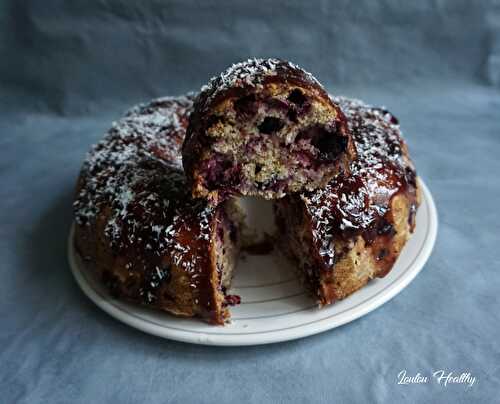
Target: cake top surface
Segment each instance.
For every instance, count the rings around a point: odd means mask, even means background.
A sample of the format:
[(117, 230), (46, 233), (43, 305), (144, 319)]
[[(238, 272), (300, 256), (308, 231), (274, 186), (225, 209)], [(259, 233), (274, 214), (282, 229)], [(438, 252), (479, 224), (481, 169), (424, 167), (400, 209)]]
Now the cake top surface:
[(192, 99), (188, 97), (165, 97), (146, 104), (136, 106), (129, 110), (123, 118), (115, 122), (102, 140), (95, 145), (87, 155), (81, 170), (89, 179), (80, 190), (75, 205), (76, 220), (81, 223), (94, 218), (103, 202), (116, 202), (116, 217), (121, 216), (126, 217), (131, 200), (136, 196), (133, 192), (134, 184), (139, 184), (143, 181), (149, 182), (150, 171), (161, 168), (170, 174), (166, 177), (172, 181), (172, 192), (181, 191), (183, 178), (181, 163), (180, 151), (187, 123), (187, 114), (192, 106)]
[(313, 238), (322, 245), (320, 253), (331, 266), (335, 255), (331, 243), (333, 236), (343, 236), (347, 238), (362, 233), (368, 243), (375, 235), (392, 231), (391, 225), (383, 220), (383, 216), (389, 211), (392, 197), (401, 191), (409, 190), (409, 197), (416, 197), (416, 172), (408, 156), (406, 146), (402, 138), (397, 119), (385, 109), (370, 106), (360, 101), (341, 97), (333, 97), (333, 101), (338, 104), (346, 116), (352, 134), (358, 157), (351, 164), (351, 175), (347, 176), (340, 175), (332, 180), (325, 188), (302, 195), (313, 224)]
[(208, 83), (201, 88), (200, 98), (206, 98), (208, 102), (215, 99), (218, 95), (228, 90), (236, 88), (241, 88), (256, 87), (264, 83), (266, 79), (278, 76), (287, 77), (296, 77), (311, 85), (313, 84), (321, 86), (317, 79), (310, 73), (296, 65), (288, 61), (273, 58), (263, 59), (253, 58), (232, 65), (219, 75), (212, 77)]

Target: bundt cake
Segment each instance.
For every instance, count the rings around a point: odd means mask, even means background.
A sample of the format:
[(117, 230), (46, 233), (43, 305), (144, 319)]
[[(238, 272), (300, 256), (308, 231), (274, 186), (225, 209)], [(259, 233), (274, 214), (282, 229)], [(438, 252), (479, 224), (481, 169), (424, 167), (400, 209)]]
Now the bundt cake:
[(275, 59), (252, 59), (232, 66), (219, 76), (213, 78), (202, 90), (195, 102), (182, 151), (184, 168), (194, 197), (204, 198), (214, 205), (232, 195), (250, 195), (273, 199), (302, 190), (312, 190), (325, 185), (338, 173), (347, 170), (354, 154), (344, 115), (313, 76), (291, 63)]
[(357, 159), (350, 164), (350, 175), (338, 175), (325, 187), (314, 191), (290, 194), (274, 203), (276, 221), (279, 230), (281, 250), (295, 261), (300, 276), (321, 305), (329, 304), (345, 297), (364, 286), (370, 279), (387, 275), (415, 226), (415, 216), (419, 201), (419, 190), (414, 167), (408, 155), (407, 147), (401, 136), (397, 119), (386, 110), (369, 106), (359, 101), (335, 96), (334, 101), (340, 106), (346, 116), (356, 149)]
[(123, 119), (114, 124), (105, 137), (89, 153), (79, 176), (74, 204), (75, 224), (75, 245), (78, 252), (113, 296), (142, 304), (182, 316), (199, 316), (214, 324), (222, 324), (230, 316), (226, 306), (236, 299), (225, 295), (239, 251), (242, 216), (235, 200), (228, 200), (216, 207), (209, 206), (205, 200), (192, 200), (182, 167), (180, 151), (192, 106), (192, 96), (175, 98), (163, 98), (130, 110)]
[[(336, 119), (330, 137), (347, 139), (344, 156), (332, 159), (330, 163), (338, 173), (322, 188), (292, 193), (294, 173), (288, 171), (287, 184), (266, 194), (240, 182), (230, 189), (216, 187), (210, 190), (215, 205), (206, 199), (193, 198), (189, 180), (184, 173), (181, 161), (181, 148), (192, 111), (194, 96), (162, 98), (132, 109), (110, 129), (103, 140), (93, 147), (85, 161), (78, 180), (74, 205), (76, 249), (88, 268), (113, 296), (182, 316), (198, 316), (213, 324), (224, 324), (230, 317), (228, 306), (239, 302), (239, 297), (227, 294), (242, 243), (243, 213), (236, 199), (227, 196), (248, 192), (268, 196), (286, 193), (285, 197), (273, 201), (278, 232), (275, 238), (282, 251), (295, 262), (294, 268), (320, 304), (325, 305), (346, 297), (363, 286), (372, 278), (384, 276), (389, 272), (415, 226), (415, 216), (419, 201), (419, 189), (415, 171), (395, 117), (386, 110), (366, 105), (359, 101), (340, 97), (331, 97)], [(319, 90), (303, 84), (290, 73), (274, 87), (283, 102), (284, 92), (294, 105), (299, 105), (297, 88), (310, 105), (305, 115), (321, 109), (319, 101), (310, 101)], [(225, 92), (222, 99), (238, 102), (249, 94), (267, 115), (269, 99), (258, 93), (242, 91), (235, 100)], [(270, 172), (272, 168), (264, 161), (267, 157), (277, 165), (275, 157), (254, 152), (249, 153)], [(253, 67), (258, 70), (271, 63), (277, 69), (280, 62), (260, 61)], [(321, 151), (310, 154), (311, 167), (318, 169), (317, 160)], [(216, 175), (210, 180), (225, 182), (227, 178)], [(184, 153), (197, 148), (192, 144), (184, 147)], [(198, 125), (201, 117), (196, 115), (190, 124)], [(344, 170), (348, 154), (355, 157)], [(306, 129), (298, 130), (287, 123), (289, 130), (301, 133)], [(253, 134), (257, 141), (267, 145), (260, 135)], [(246, 118), (234, 114), (233, 123)], [(299, 108), (286, 110), (301, 113)], [(291, 145), (287, 152), (296, 153)], [(250, 157), (245, 164), (252, 165)], [(217, 157), (214, 168), (220, 163)]]

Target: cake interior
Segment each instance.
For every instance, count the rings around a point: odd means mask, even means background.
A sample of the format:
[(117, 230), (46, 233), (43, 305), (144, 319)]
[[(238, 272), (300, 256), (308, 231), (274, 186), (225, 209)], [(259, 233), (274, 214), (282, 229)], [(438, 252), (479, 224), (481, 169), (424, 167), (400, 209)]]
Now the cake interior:
[(215, 247), (214, 251), (218, 278), (217, 281), (218, 285), (217, 290), (217, 302), (223, 306), (228, 306), (238, 304), (240, 300), (239, 296), (231, 295), (227, 293), (231, 287), (231, 283), (235, 268), (236, 268), (241, 248), (242, 241), (242, 237), (241, 233), (244, 220), (244, 214), (242, 208), (234, 198), (225, 202), (222, 207), (218, 210), (216, 222), (215, 241)]
[(340, 132), (335, 120), (335, 111), (331, 105), (312, 92), (302, 88), (273, 84), (254, 94), (228, 98), (218, 106), (210, 117), (206, 134), (210, 143), (210, 156), (201, 163), (201, 173), (208, 191), (221, 190), (227, 193), (238, 193), (244, 195), (258, 195), (269, 199), (283, 196), (287, 193), (307, 189), (312, 189), (325, 185), (337, 169), (335, 163), (347, 149), (347, 138)]
[(310, 293), (317, 294), (320, 281), (318, 272), (320, 266), (312, 248), (313, 243), (311, 233), (307, 231), (308, 227), (305, 222), (307, 219), (303, 210), (297, 205), (297, 201), (294, 198), (286, 197), (277, 201), (273, 204), (275, 216), (275, 220), (280, 236), (278, 239), (280, 250), (290, 259), (295, 263), (294, 267), (301, 282), (308, 289)]

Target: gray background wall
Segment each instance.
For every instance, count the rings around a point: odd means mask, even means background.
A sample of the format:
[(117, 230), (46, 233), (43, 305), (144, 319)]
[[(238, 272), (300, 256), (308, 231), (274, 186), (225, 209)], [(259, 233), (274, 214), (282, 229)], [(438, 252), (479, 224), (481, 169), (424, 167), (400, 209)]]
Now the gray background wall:
[(0, 50), (2, 57), (0, 68), (3, 109), (17, 108), (22, 101), (22, 108), (81, 114), (115, 104), (128, 105), (136, 100), (197, 89), (210, 77), (232, 63), (252, 56), (265, 57), (273, 56), (289, 59), (311, 71), (333, 92), (366, 87), (387, 88), (402, 83), (406, 86), (441, 86), (465, 80), (484, 84), (500, 82), (500, 3), (491, 1), (429, 0), (403, 2), (395, 0), (321, 1), (192, 1), (38, 1), (4, 1), (0, 9)]

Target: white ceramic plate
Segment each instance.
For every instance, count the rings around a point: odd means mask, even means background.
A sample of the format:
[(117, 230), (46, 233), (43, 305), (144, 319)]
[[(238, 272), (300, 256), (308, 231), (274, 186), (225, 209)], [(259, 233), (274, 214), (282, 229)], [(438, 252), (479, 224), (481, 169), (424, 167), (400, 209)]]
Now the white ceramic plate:
[[(407, 286), (423, 267), (432, 250), (437, 234), (437, 213), (431, 194), (421, 179), (423, 199), (416, 218), (416, 231), (405, 247), (392, 270), (385, 278), (372, 280), (367, 286), (345, 299), (330, 306), (319, 309), (296, 280), (289, 263), (277, 254), (265, 256), (247, 256), (238, 266), (230, 293), (240, 295), (243, 301), (240, 305), (232, 308), (232, 322), (224, 327), (208, 325), (197, 319), (184, 319), (113, 299), (83, 268), (83, 264), (73, 248), (73, 228), (70, 234), (68, 246), (69, 262), (75, 278), (84, 293), (102, 309), (122, 322), (148, 333), (170, 339), (198, 344), (232, 346), (265, 344), (295, 339), (326, 331), (354, 320), (370, 312), (389, 300)], [(250, 221), (272, 223), (264, 206), (260, 212), (258, 204), (249, 214)]]

